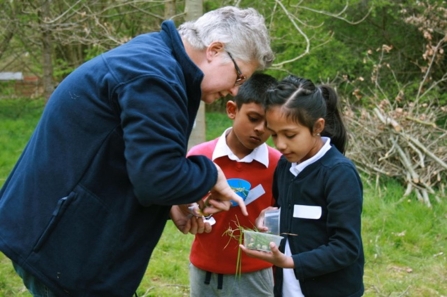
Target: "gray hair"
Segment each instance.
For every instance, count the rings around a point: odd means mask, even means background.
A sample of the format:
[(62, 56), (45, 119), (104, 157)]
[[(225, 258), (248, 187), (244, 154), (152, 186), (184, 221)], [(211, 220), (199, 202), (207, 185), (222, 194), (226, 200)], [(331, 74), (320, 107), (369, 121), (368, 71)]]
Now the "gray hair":
[(226, 51), (230, 52), (233, 58), (248, 62), (255, 61), (259, 63), (258, 70), (262, 70), (270, 66), (273, 60), (274, 55), (270, 46), (270, 38), (265, 24), (264, 17), (252, 8), (242, 9), (231, 6), (227, 6), (206, 13), (195, 21), (186, 22), (179, 26), (178, 31), (180, 35), (188, 41), (193, 48), (203, 50), (213, 42), (217, 41), (222, 42), (225, 46)]

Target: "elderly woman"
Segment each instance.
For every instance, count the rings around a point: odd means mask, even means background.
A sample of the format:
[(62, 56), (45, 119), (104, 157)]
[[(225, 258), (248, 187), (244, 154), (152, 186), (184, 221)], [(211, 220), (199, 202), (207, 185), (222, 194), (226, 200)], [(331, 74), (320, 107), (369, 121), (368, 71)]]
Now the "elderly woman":
[(228, 94), (236, 95), (239, 87), (256, 70), (268, 67), (273, 57), (263, 17), (254, 10), (225, 7), (207, 13), (194, 22), (183, 23), (177, 30), (172, 21), (163, 22), (160, 32), (139, 35), (130, 41), (83, 64), (60, 83), (48, 102), (39, 124), (0, 193), (0, 250), (12, 260), (15, 268), (32, 294), (39, 297), (42, 291), (48, 296), (131, 296), (137, 288), (147, 267), (151, 254), (159, 239), (169, 215), (171, 205), (193, 203), (211, 191), (213, 195), (205, 212), (211, 213), (229, 209), (231, 200), (238, 202), (246, 214), (242, 200), (230, 189), (220, 168), (204, 156), (186, 157), (188, 140), (200, 102), (210, 103)]

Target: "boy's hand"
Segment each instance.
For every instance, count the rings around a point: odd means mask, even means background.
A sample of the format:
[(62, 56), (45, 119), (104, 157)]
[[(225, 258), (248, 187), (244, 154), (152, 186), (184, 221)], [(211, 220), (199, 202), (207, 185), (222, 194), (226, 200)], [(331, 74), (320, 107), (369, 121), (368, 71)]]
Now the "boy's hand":
[(278, 248), (274, 242), (270, 242), (270, 246), (271, 252), (266, 252), (254, 250), (250, 250), (243, 245), (238, 245), (247, 255), (251, 257), (260, 259), (269, 262), (278, 267), (283, 268), (294, 268), (294, 263), (292, 257), (287, 256), (280, 252)]

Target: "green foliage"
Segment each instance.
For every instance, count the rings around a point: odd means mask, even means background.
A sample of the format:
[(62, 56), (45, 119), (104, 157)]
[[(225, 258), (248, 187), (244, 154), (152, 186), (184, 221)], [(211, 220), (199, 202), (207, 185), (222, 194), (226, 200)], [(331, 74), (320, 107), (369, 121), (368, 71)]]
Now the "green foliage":
[[(203, 10), (207, 11), (228, 5), (237, 5), (241, 7), (254, 7), (264, 16), (272, 37), (272, 47), (276, 53), (275, 66), (268, 72), (278, 79), (289, 73), (310, 78), (315, 81), (335, 81), (342, 84), (339, 89), (343, 96), (349, 96), (358, 88), (362, 92), (374, 88), (378, 82), (388, 98), (395, 98), (403, 86), (413, 85), (418, 87), (429, 63), (430, 51), (443, 37), (446, 31), (445, 1), (439, 0), (424, 1), (386, 0), (363, 1), (359, 0), (328, 0), (308, 1), (292, 0), (279, 2), (274, 0), (257, 1), (253, 0), (221, 0), (217, 1), (204, 1)], [(82, 63), (115, 46), (141, 33), (157, 30), (165, 17), (164, 13), (165, 3), (153, 1), (137, 3), (83, 0), (70, 4), (54, 1), (50, 7), (50, 13), (54, 46), (53, 65), (55, 80), (60, 80)], [(2, 1), (0, 13), (0, 40), (5, 40), (12, 31), (15, 36), (2, 54), (5, 58), (0, 66), (9, 65), (12, 59), (23, 62), (30, 71), (38, 75), (42, 73), (40, 40), (43, 27), (39, 17), (39, 10), (27, 2)], [(431, 68), (428, 82), (424, 82), (426, 89), (432, 82), (441, 81), (432, 97), (442, 105), (447, 104), (447, 82), (442, 82), (446, 60), (441, 50), (438, 54), (438, 58)], [(178, 24), (182, 22), (184, 1), (176, 3), (174, 20)], [(392, 71), (382, 71), (379, 80), (375, 80), (375, 72), (378, 67), (392, 69)], [(413, 91), (407, 90), (406, 100), (414, 100), (416, 96)], [(358, 104), (369, 104), (364, 96)], [(358, 86), (345, 82), (356, 82), (361, 79)], [(385, 44), (389, 52), (382, 52)], [(16, 58), (17, 53), (21, 54), (20, 60)], [(63, 13), (66, 17), (60, 18)]]
[(189, 296), (189, 273), (188, 266), (189, 252), (193, 237), (192, 235), (185, 235), (179, 231), (171, 221), (168, 221), (167, 225), (157, 246), (151, 258), (149, 266), (141, 283), (137, 291), (138, 296), (142, 297), (146, 296), (155, 297), (170, 296), (174, 297)]
[[(384, 44), (393, 48), (392, 53), (382, 58), (376, 57), (375, 60), (390, 64), (392, 68), (405, 77), (406, 82), (410, 78), (415, 78), (420, 72), (416, 65), (410, 62), (417, 59), (421, 54), (414, 49), (414, 45), (420, 44), (420, 37), (417, 30), (408, 26), (400, 17), (399, 12), (399, 7), (393, 4), (380, 7), (375, 7), (369, 17), (363, 22), (355, 26), (347, 26), (341, 22), (334, 19), (328, 19), (328, 26), (332, 27), (335, 33), (335, 38), (346, 45), (350, 49), (351, 55), (351, 59), (357, 62), (358, 67), (349, 75), (356, 77), (361, 76), (369, 78), (372, 71), (368, 68), (364, 69), (359, 62), (364, 61), (365, 54), (368, 50), (374, 55), (381, 56), (381, 49)], [(392, 77), (388, 76), (382, 82), (383, 87), (387, 88), (387, 80), (392, 80)], [(366, 8), (359, 7), (358, 13), (366, 14)]]
[[(363, 1), (330, 1), (322, 0), (309, 2), (295, 1), (284, 1), (282, 7), (275, 1), (263, 1), (259, 3), (247, 0), (238, 2), (241, 7), (253, 6), (265, 15), (272, 39), (272, 46), (276, 54), (274, 65), (268, 72), (279, 79), (289, 73), (310, 78), (315, 81), (340, 83), (338, 90), (344, 96), (350, 96), (355, 91), (365, 93), (369, 90), (379, 87), (386, 97), (392, 102), (396, 99), (402, 99), (399, 94), (405, 86), (417, 86), (405, 89), (404, 100), (415, 101), (418, 96), (419, 84), (424, 84), (422, 89), (426, 90), (434, 83), (439, 82), (437, 88), (432, 90), (431, 96), (424, 96), (420, 102), (431, 102), (434, 98), (441, 106), (445, 104), (445, 97), (447, 85), (445, 81), (445, 60), (442, 48), (437, 54), (436, 62), (432, 66), (427, 81), (421, 82), (433, 54), (430, 50), (441, 40), (446, 30), (445, 8), (442, 1), (424, 1), (416, 2), (383, 0)], [(310, 53), (304, 54), (307, 44), (304, 35), (309, 39)], [(367, 97), (363, 96), (358, 104), (369, 104)], [(222, 4), (231, 4), (233, 1), (222, 1)]]
[[(75, 2), (67, 1), (52, 1), (49, 5), (49, 12), (40, 6), (28, 1), (0, 1), (0, 41), (2, 45), (0, 51), (0, 69), (6, 67), (24, 72), (29, 72), (42, 76), (42, 32), (47, 32), (51, 35), (52, 63), (54, 77), (57, 81), (63, 78), (75, 68), (93, 56), (110, 49), (129, 40), (139, 34), (159, 30), (161, 22), (165, 19), (164, 11), (165, 3), (157, 1), (109, 1), (81, 0)], [(174, 14), (180, 15), (185, 5), (181, 2), (176, 8)], [(48, 15), (47, 20), (43, 21), (41, 18), (44, 13)]]
[(221, 136), (224, 130), (225, 129), (232, 126), (232, 122), (228, 117), (226, 113), (214, 112), (208, 112), (210, 113), (206, 113), (206, 127), (207, 131), (206, 140), (211, 140)]
[(6, 99), (0, 100), (0, 173), (0, 188), (11, 170), (26, 144), (42, 112), (44, 104), (44, 100), (40, 99), (36, 100), (23, 99)]
[(86, 61), (92, 59), (97, 56), (105, 52), (105, 49), (99, 46), (95, 46), (95, 45), (85, 50), (85, 59)]
[(338, 76), (343, 75), (347, 75), (355, 73), (356, 65), (352, 58), (350, 49), (341, 42), (337, 40), (334, 40), (325, 46), (315, 49), (311, 54), (304, 57), (297, 62), (299, 69), (300, 70), (293, 73), (310, 79), (317, 82), (320, 81), (331, 81)]
[(407, 296), (441, 296), (447, 294), (447, 289), (444, 284), (447, 278), (447, 273), (444, 269), (447, 263), (445, 251), (447, 247), (446, 237), (447, 232), (443, 226), (447, 221), (447, 204), (437, 204), (430, 208), (424, 207), (413, 196), (401, 201), (404, 191), (398, 182), (391, 180), (381, 181), (380, 186), (372, 185), (365, 187), (365, 199), (363, 215), (363, 238), (366, 257), (366, 268), (365, 272), (366, 296), (392, 296), (396, 295)]
[(56, 64), (59, 65), (52, 70), (54, 70), (53, 75), (57, 81), (61, 81), (63, 79), (73, 71), (76, 67), (73, 65), (74, 66), (69, 65), (69, 61), (65, 60), (67, 59), (57, 58), (56, 60)]
[(11, 296), (18, 297), (18, 296), (23, 297), (27, 297), (32, 296), (26, 289), (21, 280), (14, 270), (14, 269), (10, 260), (0, 252), (0, 296), (4, 296), (7, 297)]
[(0, 98), (4, 97), (8, 97), (14, 95), (15, 91), (14, 86), (14, 81), (0, 81)]
[(214, 10), (220, 7), (226, 6), (225, 3), (225, 1), (220, 1), (222, 3), (219, 3), (219, 1), (205, 1), (203, 3), (203, 8), (204, 12), (208, 12), (209, 11)]
[[(32, 100), (21, 98), (12, 100), (6, 99), (0, 100), (0, 187), (2, 186), (17, 160), (34, 128), (41, 114), (44, 104), (44, 100)], [(32, 296), (28, 292), (15, 272), (13, 268), (10, 260), (0, 253), (0, 296)]]

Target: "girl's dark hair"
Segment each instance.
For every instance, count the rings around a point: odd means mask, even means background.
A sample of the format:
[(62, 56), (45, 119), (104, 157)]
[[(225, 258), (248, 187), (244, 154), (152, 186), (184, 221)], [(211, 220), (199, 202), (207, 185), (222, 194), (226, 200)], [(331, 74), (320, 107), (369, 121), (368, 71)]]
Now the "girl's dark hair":
[(315, 122), (320, 118), (325, 118), (325, 128), (320, 134), (331, 138), (331, 143), (341, 152), (344, 154), (347, 140), (347, 134), (338, 105), (338, 97), (334, 89), (328, 85), (322, 85), (316, 86), (311, 80), (289, 75), (277, 84), (276, 88), (268, 90), (266, 102), (266, 109), (277, 106), (280, 106), (283, 113), (286, 117), (308, 128), (313, 135)]
[(277, 80), (273, 77), (269, 75), (264, 73), (256, 72), (240, 87), (237, 94), (234, 98), (236, 105), (239, 110), (243, 104), (252, 103), (252, 102), (264, 105), (266, 98), (266, 94), (269, 89), (277, 85)]

